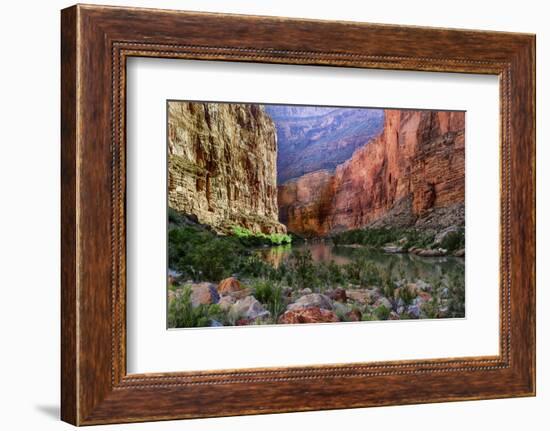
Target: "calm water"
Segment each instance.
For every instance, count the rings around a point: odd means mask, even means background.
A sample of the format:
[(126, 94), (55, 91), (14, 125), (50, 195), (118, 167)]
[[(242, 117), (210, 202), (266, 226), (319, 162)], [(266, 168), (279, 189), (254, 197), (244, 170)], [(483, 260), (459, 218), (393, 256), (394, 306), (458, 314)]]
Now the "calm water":
[(328, 241), (315, 241), (298, 244), (267, 248), (258, 251), (261, 257), (266, 261), (277, 267), (282, 263), (288, 261), (293, 250), (305, 251), (309, 250), (315, 262), (333, 262), (339, 265), (344, 265), (349, 263), (359, 256), (371, 261), (381, 269), (391, 267), (394, 272), (399, 272), (410, 278), (428, 279), (435, 276), (439, 277), (456, 273), (463, 276), (465, 267), (464, 258), (448, 257), (421, 257), (410, 254), (387, 254), (382, 251), (374, 250), (359, 246), (338, 246)]

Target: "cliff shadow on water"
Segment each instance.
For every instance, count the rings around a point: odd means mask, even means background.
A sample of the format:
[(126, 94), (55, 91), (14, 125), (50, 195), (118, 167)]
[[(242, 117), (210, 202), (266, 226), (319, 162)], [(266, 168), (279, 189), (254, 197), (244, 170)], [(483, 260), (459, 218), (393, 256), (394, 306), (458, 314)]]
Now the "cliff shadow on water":
[(172, 328), (207, 326), (344, 322), (430, 318), (459, 318), (465, 316), (464, 261), (465, 240), (464, 221), (464, 112), (454, 112), (170, 101), (168, 105), (168, 249), (169, 255), (168, 326)]

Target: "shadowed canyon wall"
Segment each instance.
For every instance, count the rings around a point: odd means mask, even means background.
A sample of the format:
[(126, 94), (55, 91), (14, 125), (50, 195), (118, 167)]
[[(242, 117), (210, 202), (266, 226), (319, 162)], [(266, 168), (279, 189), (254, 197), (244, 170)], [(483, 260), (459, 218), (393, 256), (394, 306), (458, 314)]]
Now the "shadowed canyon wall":
[(272, 233), (283, 233), (287, 230), (278, 220), (276, 169), (277, 147), (276, 131), (272, 120), (265, 112), (263, 106), (251, 104), (193, 103), (171, 101), (168, 105), (168, 205), (180, 212), (195, 216), (200, 223), (211, 225), (217, 232), (226, 233), (235, 225), (245, 227), (257, 232)]
[(349, 159), (337, 166), (334, 171), (322, 170), (312, 172), (278, 186), (279, 218), (291, 231), (308, 235), (323, 235), (333, 232), (369, 226), (383, 226), (388, 225), (406, 227), (414, 226), (438, 229), (453, 224), (464, 224), (464, 138), (465, 112), (441, 112), (429, 111), (385, 110), (384, 127), (378, 137), (358, 148)]

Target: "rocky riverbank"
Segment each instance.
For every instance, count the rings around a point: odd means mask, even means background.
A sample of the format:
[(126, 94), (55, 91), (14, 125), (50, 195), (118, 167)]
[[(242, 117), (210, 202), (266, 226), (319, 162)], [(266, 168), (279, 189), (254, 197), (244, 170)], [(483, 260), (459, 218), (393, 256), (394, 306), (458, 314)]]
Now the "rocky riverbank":
[(363, 246), (375, 248), (390, 254), (408, 253), (423, 257), (440, 257), (444, 256), (465, 257), (465, 232), (464, 225), (452, 225), (438, 231), (434, 229), (417, 230), (411, 229), (370, 228), (348, 231), (333, 235), (329, 238), (337, 244), (348, 246)]
[(169, 310), (169, 327), (181, 327), (182, 320), (178, 321), (177, 313), (182, 311), (188, 314), (185, 318), (186, 326), (240, 326), (245, 325), (323, 323), (432, 318), (459, 317), (454, 309), (456, 299), (450, 298), (457, 286), (433, 285), (419, 279), (412, 283), (404, 280), (393, 285), (363, 287), (351, 284), (322, 292), (314, 292), (311, 288), (297, 289), (258, 282), (246, 283), (234, 277), (229, 277), (216, 284), (207, 282), (195, 283), (189, 281), (180, 286), (172, 285), (168, 292)]
[(409, 253), (424, 257), (439, 257), (444, 256), (465, 257), (465, 246), (464, 229), (457, 226), (451, 226), (434, 235), (433, 241), (428, 245), (423, 247), (415, 245), (407, 247), (408, 240), (405, 236), (395, 243), (389, 243), (383, 246), (382, 250), (387, 253)]

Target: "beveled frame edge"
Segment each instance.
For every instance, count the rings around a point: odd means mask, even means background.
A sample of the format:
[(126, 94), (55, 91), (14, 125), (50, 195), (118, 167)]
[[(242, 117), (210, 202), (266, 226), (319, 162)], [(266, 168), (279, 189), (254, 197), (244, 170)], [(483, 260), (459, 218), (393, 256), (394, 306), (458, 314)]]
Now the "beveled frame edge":
[[(311, 410), (532, 395), (535, 391), (534, 258), (535, 249), (534, 130), (534, 76), (535, 38), (531, 35), (349, 23), (78, 5), (62, 11), (62, 387), (61, 418), (76, 425), (196, 417)], [(124, 230), (125, 174), (125, 66), (128, 56), (137, 56), (359, 67), (494, 74), (501, 76), (501, 351), (498, 357), (474, 358), (443, 358), (438, 360), (386, 362), (361, 364), (133, 375), (125, 375), (125, 234)], [(265, 28), (289, 35), (281, 40), (257, 30)], [(336, 40), (324, 40), (323, 33), (340, 34)], [(432, 55), (448, 47), (445, 56)], [(249, 391), (257, 392), (251, 401)], [(227, 399), (237, 400), (228, 406)]]

